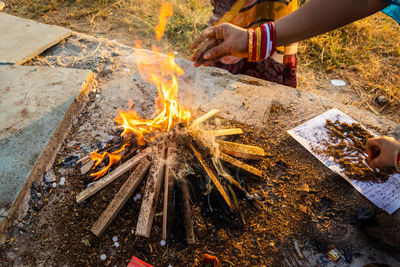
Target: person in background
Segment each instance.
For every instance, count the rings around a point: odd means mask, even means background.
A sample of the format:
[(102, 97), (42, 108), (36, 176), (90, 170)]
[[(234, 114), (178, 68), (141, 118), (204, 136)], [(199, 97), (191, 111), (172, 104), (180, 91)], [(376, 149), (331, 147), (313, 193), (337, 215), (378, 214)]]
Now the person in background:
[[(190, 49), (198, 49), (191, 58), (195, 66), (218, 66), (220, 61), (228, 57), (241, 58), (254, 63), (264, 62), (275, 55), (275, 47), (286, 46), (325, 33), (380, 11), (382, 11), (400, 23), (400, 0), (311, 0), (295, 11), (274, 21), (270, 21), (255, 28), (249, 28), (253, 25), (248, 25), (247, 29), (239, 27), (229, 23), (223, 23), (205, 29), (193, 43)], [(368, 164), (374, 169), (389, 166), (395, 166), (399, 171), (400, 153), (400, 142), (391, 137), (384, 136), (377, 138), (372, 138), (367, 141)], [(259, 0), (255, 3), (266, 1)], [(256, 63), (253, 67), (258, 68)]]
[[(212, 17), (210, 19), (210, 26), (220, 25), (225, 22), (247, 29), (251, 28), (255, 28), (267, 22), (274, 21), (298, 9), (298, 0), (272, 0), (268, 1), (252, 0), (211, 0), (211, 3), (214, 8)], [(244, 58), (229, 56), (224, 57), (215, 62), (212, 66), (227, 70), (233, 74), (242, 74), (282, 84), (296, 88), (297, 84), (296, 74), (297, 66), (297, 53), (298, 47), (297, 42), (276, 48), (276, 52), (272, 56), (257, 62), (252, 62)]]

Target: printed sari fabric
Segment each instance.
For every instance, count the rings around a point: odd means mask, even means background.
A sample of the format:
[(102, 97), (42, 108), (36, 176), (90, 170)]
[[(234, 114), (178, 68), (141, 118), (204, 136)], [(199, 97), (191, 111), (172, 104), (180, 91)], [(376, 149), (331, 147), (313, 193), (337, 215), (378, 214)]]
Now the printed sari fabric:
[[(244, 28), (255, 28), (269, 21), (274, 21), (294, 11), (298, 8), (298, 0), (210, 0), (214, 8), (212, 17), (210, 19), (210, 25), (214, 25), (223, 22), (228, 22)], [(247, 60), (233, 57), (224, 57), (213, 66), (227, 70), (234, 74), (242, 74), (282, 84), (293, 87), (297, 86), (296, 72), (297, 66), (297, 43), (284, 47), (278, 47), (272, 57), (259, 62), (248, 62)]]

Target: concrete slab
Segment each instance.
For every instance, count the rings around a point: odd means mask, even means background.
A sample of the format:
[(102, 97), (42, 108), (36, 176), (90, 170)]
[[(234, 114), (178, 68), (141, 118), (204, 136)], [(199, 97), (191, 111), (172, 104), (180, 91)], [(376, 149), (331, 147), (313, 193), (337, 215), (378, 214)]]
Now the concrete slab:
[(7, 210), (15, 204), (17, 197), (22, 201), (26, 181), (31, 181), (41, 176), (49, 164), (53, 163), (57, 151), (68, 131), (68, 126), (72, 121), (71, 116), (76, 116), (82, 101), (82, 95), (91, 76), (91, 70), (64, 69), (45, 67), (23, 66), (2, 66), (0, 70), (0, 174), (0, 222), (4, 219)]
[(0, 42), (0, 65), (9, 64), (13, 64), (20, 65), (38, 55), (42, 52), (70, 35), (71, 31), (67, 29), (55, 26), (43, 24), (34, 21), (21, 18), (4, 13), (0, 13), (0, 31), (1, 35)]

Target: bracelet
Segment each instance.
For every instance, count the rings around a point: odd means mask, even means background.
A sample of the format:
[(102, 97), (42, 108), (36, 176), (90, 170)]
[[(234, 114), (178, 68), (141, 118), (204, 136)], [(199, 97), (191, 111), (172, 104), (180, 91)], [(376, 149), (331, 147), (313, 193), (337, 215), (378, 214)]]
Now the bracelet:
[(270, 57), (274, 54), (276, 45), (276, 35), (275, 26), (273, 22), (269, 22), (254, 29), (247, 29), (248, 37), (248, 62), (258, 62)]
[(250, 61), (251, 63), (253, 51), (253, 29), (249, 29), (248, 32), (248, 61)]
[(257, 35), (256, 30), (253, 30), (253, 50), (252, 54), (253, 52), (252, 62), (256, 62), (256, 57), (257, 41)]
[(395, 154), (395, 167), (398, 172), (400, 172), (400, 148), (397, 148)]
[(261, 40), (262, 42), (261, 33), (261, 28), (259, 27), (256, 29), (257, 33), (257, 42), (256, 57), (256, 61), (261, 61)]

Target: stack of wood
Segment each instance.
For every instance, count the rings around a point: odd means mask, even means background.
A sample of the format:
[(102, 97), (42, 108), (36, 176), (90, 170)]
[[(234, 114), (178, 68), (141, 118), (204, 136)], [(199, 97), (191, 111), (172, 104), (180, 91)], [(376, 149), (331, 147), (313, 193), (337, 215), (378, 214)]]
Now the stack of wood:
[[(111, 172), (77, 195), (76, 202), (82, 203), (122, 175), (133, 169), (130, 175), (119, 191), (90, 229), (97, 236), (101, 236), (134, 192), (147, 173), (145, 189), (135, 233), (137, 236), (150, 237), (151, 230), (162, 183), (164, 182), (163, 205), (162, 239), (166, 240), (170, 232), (175, 219), (173, 201), (173, 194), (176, 184), (181, 188), (184, 214), (184, 222), (186, 234), (186, 244), (195, 244), (195, 237), (193, 227), (192, 209), (188, 184), (185, 179), (177, 179), (177, 148), (175, 143), (167, 142), (163, 139), (137, 153), (120, 165)], [(235, 207), (220, 180), (220, 176), (237, 189), (245, 194), (246, 198), (254, 204), (258, 209), (264, 209), (263, 204), (246, 191), (237, 180), (227, 174), (219, 175), (207, 163), (197, 147), (207, 147), (210, 155), (239, 168), (257, 177), (262, 177), (262, 171), (239, 160), (236, 158), (251, 159), (262, 159), (265, 155), (264, 150), (259, 147), (218, 140), (211, 142), (204, 141), (202, 135), (214, 137), (240, 134), (244, 132), (240, 128), (201, 131), (199, 126), (208, 119), (217, 114), (219, 110), (213, 110), (193, 121), (188, 130), (188, 145), (204, 172), (208, 176), (228, 207), (233, 211)], [(93, 167), (93, 162), (88, 156), (80, 160), (82, 174), (87, 172)]]

